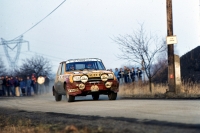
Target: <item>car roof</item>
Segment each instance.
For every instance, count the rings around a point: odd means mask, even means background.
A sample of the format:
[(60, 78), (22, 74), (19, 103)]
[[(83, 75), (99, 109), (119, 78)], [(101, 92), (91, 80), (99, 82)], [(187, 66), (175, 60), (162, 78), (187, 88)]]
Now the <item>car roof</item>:
[(67, 63), (77, 62), (81, 62), (94, 61), (98, 61), (102, 62), (102, 60), (98, 58), (80, 58), (76, 59), (69, 59), (65, 61), (60, 62), (62, 63), (64, 62)]

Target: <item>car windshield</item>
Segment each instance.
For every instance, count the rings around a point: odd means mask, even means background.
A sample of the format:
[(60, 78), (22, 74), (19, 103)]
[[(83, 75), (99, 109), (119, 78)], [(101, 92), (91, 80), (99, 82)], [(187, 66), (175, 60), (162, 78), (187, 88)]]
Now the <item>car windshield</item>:
[(81, 70), (81, 71), (86, 69), (89, 70), (105, 70), (105, 68), (102, 62), (98, 61), (90, 61), (86, 62), (87, 61), (83, 62), (77, 62), (67, 63), (66, 66), (66, 71), (70, 71)]

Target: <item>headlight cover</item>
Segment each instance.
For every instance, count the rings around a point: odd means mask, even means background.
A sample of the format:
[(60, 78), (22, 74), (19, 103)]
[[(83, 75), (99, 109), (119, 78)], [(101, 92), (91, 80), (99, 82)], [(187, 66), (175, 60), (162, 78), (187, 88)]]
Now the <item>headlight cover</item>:
[(102, 82), (103, 81), (107, 81), (108, 79), (108, 75), (106, 74), (102, 74), (101, 77)]
[(86, 83), (88, 81), (88, 77), (86, 75), (82, 75), (84, 76), (81, 76), (80, 80), (82, 81), (80, 82)]
[(108, 74), (108, 79), (114, 79), (114, 75), (112, 74)]
[(79, 83), (79, 89), (82, 90), (86, 87), (85, 86), (82, 82), (80, 85)]
[(112, 82), (106, 82), (105, 85), (106, 88), (111, 88), (112, 84)]
[(73, 76), (73, 81), (81, 81), (81, 77), (79, 76)]

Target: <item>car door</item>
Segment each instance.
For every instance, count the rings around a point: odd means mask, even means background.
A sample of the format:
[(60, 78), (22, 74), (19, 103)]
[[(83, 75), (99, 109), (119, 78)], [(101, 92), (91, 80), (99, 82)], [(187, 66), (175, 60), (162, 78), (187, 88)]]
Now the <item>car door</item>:
[(54, 83), (55, 87), (55, 89), (58, 93), (59, 91), (59, 85), (60, 87), (59, 83), (60, 85), (59, 80), (61, 72), (62, 63), (59, 64), (61, 65), (59, 65), (57, 73), (55, 79), (55, 85)]
[(66, 67), (66, 63), (64, 62), (63, 61), (62, 65), (60, 78), (59, 81), (60, 79), (60, 84), (61, 84), (59, 89), (60, 93), (65, 94), (66, 94), (66, 93), (64, 89), (64, 83), (66, 79), (65, 76)]

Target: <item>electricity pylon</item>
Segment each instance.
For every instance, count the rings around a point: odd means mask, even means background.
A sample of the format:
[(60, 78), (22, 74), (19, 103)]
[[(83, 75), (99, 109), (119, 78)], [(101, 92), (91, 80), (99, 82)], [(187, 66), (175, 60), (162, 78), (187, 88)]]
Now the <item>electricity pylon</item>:
[[(17, 64), (21, 50), (21, 44), (26, 43), (28, 44), (28, 51), (29, 49), (29, 42), (24, 40), (23, 41), (23, 36), (20, 36), (19, 38), (12, 40), (8, 40), (10, 41), (4, 40), (2, 37), (1, 40), (2, 44), (0, 44), (1, 45), (3, 45), (6, 57), (8, 61), (10, 67), (13, 71), (17, 66)], [(14, 58), (10, 58), (12, 57), (10, 56), (8, 51), (9, 49), (13, 51), (16, 49), (17, 49), (16, 52), (16, 54)], [(12, 45), (15, 44), (14, 47), (11, 47), (11, 45)]]

